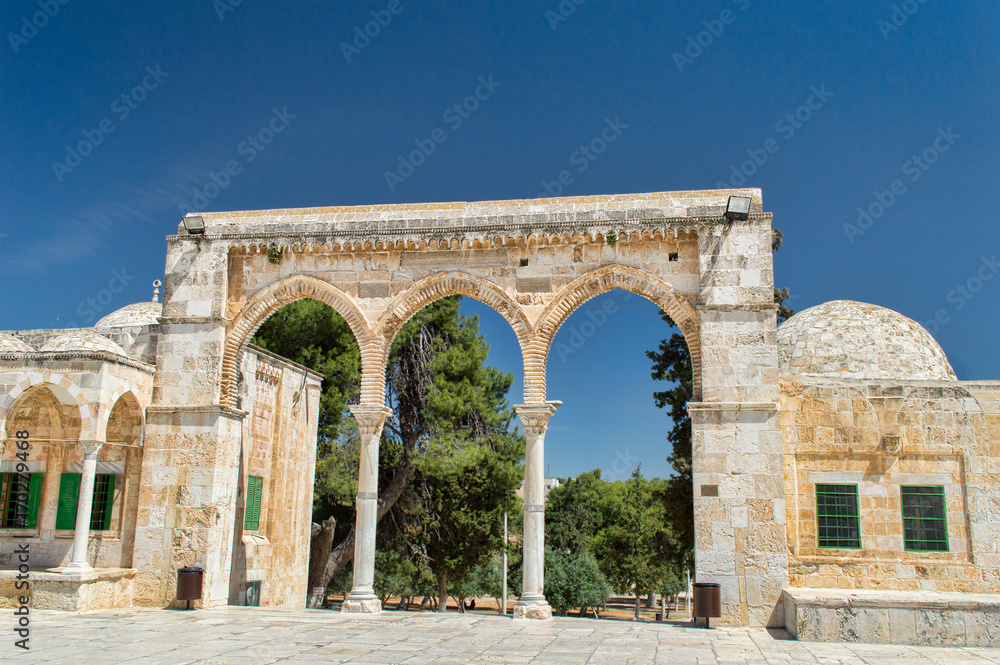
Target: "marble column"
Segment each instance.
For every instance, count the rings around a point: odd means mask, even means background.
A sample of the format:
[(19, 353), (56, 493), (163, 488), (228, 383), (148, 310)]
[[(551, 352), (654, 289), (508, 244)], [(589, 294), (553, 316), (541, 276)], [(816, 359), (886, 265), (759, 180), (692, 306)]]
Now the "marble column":
[(343, 613), (376, 613), (381, 611), (381, 604), (373, 589), (378, 501), (378, 482), (379, 442), (385, 420), (393, 411), (383, 405), (357, 405), (351, 407), (351, 411), (359, 426), (361, 443), (359, 477), (356, 509), (355, 542), (353, 568), (353, 588), (341, 607)]
[(542, 404), (518, 405), (514, 407), (522, 423), (526, 438), (523, 539), (523, 571), (522, 594), (514, 608), (513, 615), (515, 619), (552, 619), (552, 611), (544, 596), (544, 437), (548, 421), (556, 408), (552, 402)]
[(81, 441), (84, 451), (83, 469), (80, 484), (74, 538), (71, 561), (63, 570), (64, 575), (87, 573), (94, 570), (88, 561), (87, 556), (91, 516), (93, 504), (93, 495), (96, 478), (97, 461), (103, 442), (97, 441)]

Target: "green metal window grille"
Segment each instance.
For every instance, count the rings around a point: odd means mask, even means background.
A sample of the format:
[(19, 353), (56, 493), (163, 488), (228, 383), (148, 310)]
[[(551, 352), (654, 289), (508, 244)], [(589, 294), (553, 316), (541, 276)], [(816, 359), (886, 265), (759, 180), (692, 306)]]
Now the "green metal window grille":
[(822, 548), (846, 548), (861, 549), (860, 537), (857, 485), (816, 484), (817, 527), (818, 546)]
[(42, 480), (42, 473), (19, 474), (15, 473), (0, 474), (0, 518), (0, 528), (33, 529), (37, 527), (37, 518), (40, 499)]
[[(56, 525), (56, 530), (75, 530), (81, 477), (80, 473), (62, 473), (60, 480)], [(115, 481), (115, 474), (97, 474), (95, 480), (90, 526), (90, 530), (100, 531), (109, 530), (113, 506)]]
[(244, 530), (258, 530), (260, 527), (260, 517), (263, 482), (263, 477), (249, 476), (248, 478), (245, 502), (245, 511)]
[(943, 486), (902, 486), (901, 491), (905, 549), (920, 551), (948, 551), (949, 547), (944, 492)]

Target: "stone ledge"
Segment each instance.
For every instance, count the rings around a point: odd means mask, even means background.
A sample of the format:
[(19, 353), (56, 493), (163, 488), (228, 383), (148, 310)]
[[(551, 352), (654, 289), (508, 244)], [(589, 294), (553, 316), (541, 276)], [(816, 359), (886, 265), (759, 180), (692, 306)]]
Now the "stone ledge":
[(811, 641), (863, 642), (942, 646), (1000, 647), (1000, 595), (903, 591), (850, 590), (793, 588), (783, 590), (781, 601), (784, 605), (786, 630), (796, 639)]
[[(40, 609), (77, 612), (132, 607), (133, 601), (134, 580), (137, 570), (132, 568), (96, 569), (81, 573), (65, 575), (57, 568), (39, 572), (32, 571), (29, 578), (31, 603), (30, 607), (34, 610)], [(17, 598), (25, 592), (16, 588), (18, 570), (0, 570), (0, 608), (16, 608)]]

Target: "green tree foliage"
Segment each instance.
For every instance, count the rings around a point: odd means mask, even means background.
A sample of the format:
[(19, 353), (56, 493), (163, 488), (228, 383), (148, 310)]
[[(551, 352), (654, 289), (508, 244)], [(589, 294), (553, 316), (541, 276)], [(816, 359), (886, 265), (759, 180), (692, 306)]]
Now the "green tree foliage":
[(548, 546), (557, 552), (574, 554), (589, 550), (593, 537), (602, 523), (601, 508), (602, 493), (607, 483), (601, 479), (600, 468), (566, 480), (550, 490), (547, 499), (545, 517), (546, 542)]
[(563, 615), (571, 608), (595, 607), (604, 604), (610, 596), (610, 587), (593, 554), (587, 551), (569, 554), (546, 548), (545, 557), (544, 587), (546, 599), (556, 613)]
[[(666, 458), (672, 464), (676, 475), (667, 480), (667, 485), (655, 493), (662, 503), (679, 544), (677, 562), (678, 566), (690, 566), (693, 558), (694, 536), (691, 422), (687, 412), (687, 404), (693, 397), (693, 375), (690, 355), (684, 336), (675, 332), (669, 338), (662, 341), (657, 350), (646, 352), (647, 357), (653, 362), (651, 375), (653, 379), (669, 382), (672, 387), (654, 393), (654, 402), (658, 408), (668, 408), (673, 425), (666, 436), (672, 447), (672, 454)], [(785, 306), (784, 302), (789, 296), (788, 288), (780, 289), (774, 290), (774, 301), (778, 306), (777, 319), (779, 324), (792, 316), (795, 311)], [(783, 238), (781, 230), (773, 229), (772, 234), (772, 251), (777, 251), (782, 246)], [(672, 329), (677, 325), (667, 313), (661, 310), (660, 316)]]
[(317, 463), (314, 491), (314, 521), (319, 522), (332, 515), (337, 519), (337, 533), (342, 538), (353, 522), (353, 502), (356, 491), (358, 460), (358, 439), (356, 426), (347, 409), (348, 404), (356, 402), (360, 391), (361, 364), (359, 347), (347, 322), (329, 306), (317, 300), (301, 299), (281, 308), (264, 323), (253, 338), (252, 343), (323, 374), (318, 423)]
[(658, 591), (661, 584), (672, 572), (676, 555), (674, 551), (676, 540), (666, 519), (662, 503), (656, 500), (654, 492), (665, 489), (662, 479), (646, 480), (638, 467), (629, 480), (608, 484), (602, 503), (602, 525), (593, 540), (593, 550), (601, 569), (614, 589), (620, 592), (630, 592), (635, 595), (637, 614), (639, 600), (644, 595)]
[[(420, 563), (437, 574), (464, 576), (499, 546), (500, 514), (512, 506), (523, 472), (524, 438), (510, 428), (515, 414), (505, 398), (514, 377), (485, 364), (489, 348), (478, 329), (478, 318), (459, 315), (460, 296), (443, 298), (425, 307), (402, 326), (391, 346), (386, 376), (388, 404), (394, 409), (384, 428), (379, 452), (380, 528), (390, 547), (404, 548), (403, 558)], [(358, 397), (360, 381), (360, 353), (348, 326), (333, 310), (320, 302), (301, 300), (284, 307), (263, 325), (253, 342), (323, 373), (314, 522), (334, 515), (338, 537), (322, 582), (327, 583), (351, 558), (353, 552), (354, 496), (356, 492), (359, 442), (356, 428), (345, 408)], [(391, 513), (389, 526), (381, 519)]]
[(524, 437), (511, 428), (515, 414), (505, 398), (514, 377), (485, 364), (489, 348), (478, 329), (478, 318), (459, 315), (459, 297), (439, 300), (421, 311), (402, 328), (393, 344), (388, 371), (388, 395), (395, 412), (386, 427), (387, 457), (399, 456), (395, 464), (413, 465), (413, 475), (400, 500), (392, 509), (392, 518), (385, 528), (396, 531), (415, 557), (423, 558), (440, 582), (466, 580), (473, 570), (502, 546), (502, 513), (516, 508), (516, 491), (523, 477)]

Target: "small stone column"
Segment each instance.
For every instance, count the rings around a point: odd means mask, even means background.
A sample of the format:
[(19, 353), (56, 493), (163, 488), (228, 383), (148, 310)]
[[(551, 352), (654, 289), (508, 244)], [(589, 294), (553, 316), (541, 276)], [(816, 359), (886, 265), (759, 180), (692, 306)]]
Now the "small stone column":
[(94, 489), (96, 478), (97, 461), (103, 442), (97, 441), (81, 441), (84, 451), (83, 469), (79, 491), (78, 506), (75, 527), (74, 541), (71, 561), (63, 570), (63, 575), (80, 574), (94, 571), (88, 561), (87, 555)]
[(514, 407), (524, 427), (526, 440), (523, 541), (523, 571), (522, 594), (514, 608), (512, 616), (516, 619), (552, 619), (552, 611), (544, 596), (544, 436), (549, 418), (555, 411), (555, 404), (518, 405)]
[(353, 588), (341, 607), (343, 613), (376, 613), (381, 611), (381, 604), (373, 589), (378, 501), (378, 476), (379, 442), (385, 420), (393, 411), (383, 405), (357, 405), (350, 408), (359, 427), (361, 442), (360, 462), (356, 513)]

